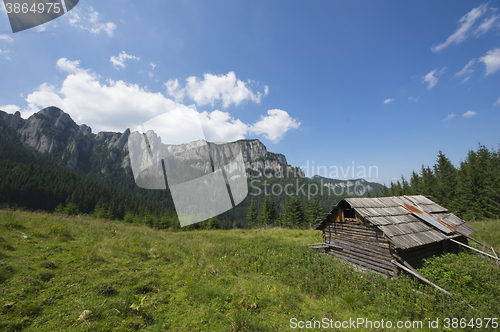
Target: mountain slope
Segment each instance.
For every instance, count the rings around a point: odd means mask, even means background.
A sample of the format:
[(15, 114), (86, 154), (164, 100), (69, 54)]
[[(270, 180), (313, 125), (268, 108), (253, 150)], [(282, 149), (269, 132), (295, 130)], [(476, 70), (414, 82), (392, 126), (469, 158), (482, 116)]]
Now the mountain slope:
[[(19, 112), (10, 114), (0, 111), (0, 158), (23, 163), (40, 163), (64, 168), (84, 176), (132, 194), (153, 204), (167, 204), (174, 213), (169, 190), (146, 190), (137, 186), (133, 178), (128, 143), (128, 139), (131, 134), (129, 128), (122, 133), (104, 132), (94, 134), (89, 126), (76, 124), (69, 115), (55, 107), (48, 107), (26, 119), (22, 119)], [(234, 159), (236, 150), (229, 147), (235, 144), (239, 145), (247, 173), (249, 185), (249, 195), (237, 207), (217, 217), (228, 227), (238, 221), (240, 227), (245, 227), (247, 210), (252, 200), (259, 209), (268, 195), (274, 194), (279, 212), (284, 209), (286, 196), (298, 196), (304, 207), (313, 196), (325, 211), (342, 197), (355, 194), (347, 191), (334, 191), (338, 186), (348, 188), (352, 182), (315, 177), (307, 179), (300, 168), (289, 165), (284, 155), (267, 151), (266, 146), (256, 139), (247, 139), (220, 145), (215, 150), (211, 142), (201, 148), (211, 150), (201, 153), (217, 153), (216, 160), (227, 161)], [(213, 167), (212, 163), (199, 159), (194, 151), (189, 156), (190, 167), (197, 168), (205, 171)], [(379, 184), (368, 183), (360, 178), (355, 184), (364, 184), (373, 193), (377, 192)], [(71, 199), (72, 193), (63, 203), (80, 203), (75, 199)], [(185, 149), (190, 146), (172, 146)], [(89, 207), (84, 207), (81, 211), (87, 211)]]

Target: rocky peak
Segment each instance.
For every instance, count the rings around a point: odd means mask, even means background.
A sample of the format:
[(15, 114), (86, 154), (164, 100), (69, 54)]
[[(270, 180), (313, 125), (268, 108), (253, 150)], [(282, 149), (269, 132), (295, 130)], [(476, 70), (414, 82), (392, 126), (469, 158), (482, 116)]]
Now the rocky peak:
[[(85, 124), (77, 125), (68, 114), (56, 107), (48, 107), (30, 116), (27, 120), (22, 119), (20, 113), (10, 114), (0, 111), (0, 117), (20, 135), (22, 141), (35, 148), (38, 152), (53, 154), (57, 152), (63, 166), (74, 169), (93, 163), (99, 160), (98, 164), (103, 165), (99, 172), (106, 173), (112, 164), (117, 164), (124, 168), (130, 167), (128, 140), (130, 133), (129, 128), (122, 133), (108, 132), (100, 132), (94, 135), (91, 128)], [(236, 142), (224, 144), (219, 150), (221, 160), (229, 161), (236, 157), (235, 150), (229, 147), (235, 144), (239, 145), (246, 167), (255, 170), (270, 170), (279, 174), (284, 174), (289, 167), (286, 157), (281, 154), (269, 152), (264, 144), (257, 139), (244, 139)], [(212, 167), (210, 165), (199, 164), (200, 168)], [(195, 155), (186, 154), (192, 158), (196, 159)], [(190, 148), (188, 143), (184, 148)], [(90, 162), (91, 157), (94, 161)]]
[(21, 113), (17, 110), (14, 114), (10, 114), (3, 111), (0, 111), (0, 116), (6, 124), (12, 128), (12, 129), (16, 130), (21, 126), (24, 124), (25, 120), (21, 118)]

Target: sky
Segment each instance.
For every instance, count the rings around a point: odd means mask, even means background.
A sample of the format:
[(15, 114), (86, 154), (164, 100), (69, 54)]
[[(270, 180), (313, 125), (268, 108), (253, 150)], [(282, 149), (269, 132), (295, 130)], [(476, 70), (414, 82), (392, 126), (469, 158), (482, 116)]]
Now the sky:
[(0, 5), (0, 110), (13, 113), (19, 110), (24, 118), (45, 107), (58, 106), (78, 123), (90, 125), (93, 131), (124, 131), (166, 113), (175, 121), (180, 121), (178, 110), (189, 106), (197, 111), (206, 140), (220, 142), (257, 138), (271, 151), (284, 154), (291, 165), (302, 166), (308, 177), (316, 174), (341, 179), (359, 177), (386, 184), (419, 170), (422, 165), (433, 165), (440, 150), (457, 166), (479, 143), (498, 150), (500, 138), (500, 1), (481, 2), (465, 1), (242, 1), (80, 0), (79, 4), (65, 15), (43, 25), (13, 34), (4, 7)]

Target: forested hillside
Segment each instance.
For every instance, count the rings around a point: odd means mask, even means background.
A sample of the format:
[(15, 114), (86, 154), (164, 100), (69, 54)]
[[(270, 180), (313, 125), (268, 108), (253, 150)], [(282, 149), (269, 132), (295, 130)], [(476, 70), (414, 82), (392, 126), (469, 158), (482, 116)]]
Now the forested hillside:
[[(33, 210), (62, 211), (70, 214), (81, 213), (147, 224), (159, 228), (179, 228), (174, 206), (169, 190), (145, 190), (135, 185), (129, 161), (127, 139), (130, 132), (92, 134), (91, 129), (84, 125), (78, 126), (65, 112), (53, 107), (42, 110), (25, 121), (18, 114), (10, 115), (1, 111), (0, 122), (0, 203)], [(476, 151), (470, 151), (464, 161), (456, 168), (441, 151), (434, 166), (423, 166), (419, 173), (414, 171), (409, 181), (403, 178), (387, 187), (361, 179), (339, 180), (320, 177), (306, 178), (300, 169), (287, 164), (285, 156), (269, 152), (259, 140), (244, 140), (240, 142), (247, 169), (249, 194), (238, 206), (208, 221), (183, 228), (225, 228), (281, 227), (302, 228), (310, 227), (342, 198), (363, 195), (393, 196), (419, 194), (428, 196), (465, 219), (493, 218), (500, 215), (500, 171), (499, 152), (480, 145)]]
[(388, 196), (411, 195), (417, 194), (431, 196), (433, 200), (452, 211), (465, 220), (491, 218), (498, 218), (500, 214), (500, 148), (495, 151), (494, 149), (489, 150), (483, 145), (479, 145), (476, 151), (469, 151), (465, 159), (456, 168), (450, 161), (443, 152), (439, 152), (436, 163), (432, 166), (423, 166), (419, 172), (414, 171), (409, 181), (403, 177), (399, 180), (391, 183), (390, 188), (384, 187), (377, 196)]
[[(128, 129), (122, 133), (101, 132), (93, 135), (90, 127), (76, 124), (69, 115), (55, 107), (48, 107), (25, 120), (18, 114), (0, 113), (0, 154), (2, 179), (0, 203), (30, 209), (41, 209), (51, 212), (55, 210), (76, 213), (85, 213), (150, 224), (156, 227), (179, 227), (169, 190), (145, 190), (135, 184), (130, 165), (127, 137), (131, 133)], [(265, 225), (277, 225), (285, 227), (304, 227), (310, 225), (343, 196), (355, 195), (349, 181), (336, 181), (347, 189), (332, 191), (326, 185), (331, 179), (307, 179), (299, 168), (288, 165), (284, 155), (269, 152), (259, 140), (242, 140), (237, 142), (241, 148), (249, 179), (249, 194), (245, 200), (232, 209), (207, 222), (194, 225), (184, 229), (204, 227), (247, 228)], [(365, 187), (375, 193), (379, 185), (367, 182)], [(257, 217), (248, 211), (259, 210)]]

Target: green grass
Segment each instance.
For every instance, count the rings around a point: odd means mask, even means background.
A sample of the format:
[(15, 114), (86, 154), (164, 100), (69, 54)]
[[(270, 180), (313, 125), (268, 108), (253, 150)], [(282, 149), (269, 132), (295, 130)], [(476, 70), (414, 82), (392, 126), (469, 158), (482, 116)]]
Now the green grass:
[[(90, 218), (0, 210), (0, 330), (11, 331), (250, 331), (291, 331), (290, 318), (306, 321), (323, 319), (346, 320), (362, 317), (373, 320), (430, 320), (448, 317), (500, 317), (500, 270), (473, 254), (448, 255), (428, 260), (421, 270), (426, 277), (476, 307), (478, 311), (471, 310), (459, 302), (405, 275), (393, 280), (371, 273), (354, 272), (349, 266), (300, 245), (321, 242), (321, 232), (309, 230), (250, 230), (172, 232), (156, 230), (143, 226)], [(488, 241), (491, 236), (491, 245), (498, 245), (500, 230), (498, 220), (482, 223), (475, 238)]]

